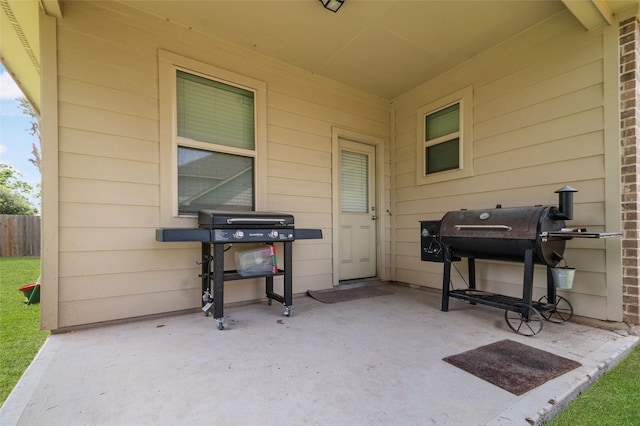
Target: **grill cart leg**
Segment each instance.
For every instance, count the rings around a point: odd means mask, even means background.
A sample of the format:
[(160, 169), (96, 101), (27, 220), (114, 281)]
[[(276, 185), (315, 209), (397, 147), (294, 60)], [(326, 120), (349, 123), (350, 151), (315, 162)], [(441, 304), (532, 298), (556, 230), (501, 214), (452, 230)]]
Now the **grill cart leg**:
[(292, 287), (292, 241), (287, 241), (283, 243), (284, 249), (284, 268), (280, 269), (283, 273), (284, 283), (283, 295), (274, 293), (273, 288), (273, 277), (269, 276), (265, 277), (266, 283), (266, 295), (268, 299), (268, 304), (271, 305), (273, 300), (280, 302), (284, 305), (284, 316), (290, 316), (293, 296)]
[(284, 281), (284, 315), (288, 317), (291, 315), (292, 297), (292, 242), (288, 241), (284, 243), (285, 270)]
[(220, 243), (214, 243), (214, 257), (213, 261), (214, 265), (213, 270), (213, 288), (214, 318), (216, 321), (218, 330), (223, 330), (224, 328), (223, 306), (224, 302), (224, 244)]
[(200, 278), (201, 276), (202, 302), (202, 309), (205, 316), (209, 316), (211, 310), (213, 306), (213, 301), (211, 285), (212, 281), (211, 270), (211, 264), (212, 260), (211, 251), (209, 243), (201, 243), (201, 253), (202, 257)]

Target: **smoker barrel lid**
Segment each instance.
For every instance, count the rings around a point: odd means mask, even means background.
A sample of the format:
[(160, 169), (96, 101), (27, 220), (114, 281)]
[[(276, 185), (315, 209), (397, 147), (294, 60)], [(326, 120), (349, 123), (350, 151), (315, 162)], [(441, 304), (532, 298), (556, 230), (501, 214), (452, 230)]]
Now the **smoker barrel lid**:
[(293, 215), (289, 214), (270, 212), (241, 212), (214, 210), (200, 210), (198, 214), (198, 222), (201, 227), (236, 227), (260, 225), (269, 227), (272, 226), (284, 226), (291, 227), (294, 223), (294, 219)]

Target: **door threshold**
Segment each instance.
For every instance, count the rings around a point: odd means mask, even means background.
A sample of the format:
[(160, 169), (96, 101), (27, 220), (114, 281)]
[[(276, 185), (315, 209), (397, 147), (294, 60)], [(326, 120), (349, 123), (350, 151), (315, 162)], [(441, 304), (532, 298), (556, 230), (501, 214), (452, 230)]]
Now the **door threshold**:
[(362, 278), (346, 280), (340, 280), (338, 286), (342, 288), (353, 288), (365, 286), (373, 286), (382, 284), (382, 282), (379, 278), (375, 277), (370, 277), (368, 278)]

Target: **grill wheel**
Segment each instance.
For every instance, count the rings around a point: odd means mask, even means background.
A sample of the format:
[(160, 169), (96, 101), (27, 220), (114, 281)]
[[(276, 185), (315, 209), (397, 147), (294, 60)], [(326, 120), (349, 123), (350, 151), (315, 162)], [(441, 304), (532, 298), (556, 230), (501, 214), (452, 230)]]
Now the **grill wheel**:
[(523, 303), (517, 303), (513, 305), (514, 310), (509, 309), (505, 310), (505, 320), (508, 326), (516, 333), (526, 336), (532, 336), (537, 334), (542, 330), (543, 324), (543, 318), (539, 311), (533, 307), (527, 305)]
[[(573, 308), (569, 301), (565, 298), (561, 296), (557, 295), (555, 301), (553, 310), (546, 311), (542, 313), (543, 317), (547, 320), (554, 323), (562, 323), (568, 321), (572, 318), (573, 314)], [(548, 304), (548, 298), (546, 295), (539, 298), (539, 303)]]

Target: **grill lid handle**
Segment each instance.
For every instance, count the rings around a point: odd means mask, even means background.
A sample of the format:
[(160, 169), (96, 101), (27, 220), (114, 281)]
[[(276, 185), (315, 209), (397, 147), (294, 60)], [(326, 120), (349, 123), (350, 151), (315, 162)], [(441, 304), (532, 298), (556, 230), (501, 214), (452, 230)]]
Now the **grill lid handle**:
[(481, 230), (492, 229), (496, 229), (510, 231), (512, 230), (512, 227), (505, 225), (456, 225), (454, 226), (457, 230), (466, 229), (477, 229)]
[(254, 223), (258, 222), (265, 223), (278, 223), (281, 225), (286, 225), (286, 220), (279, 218), (229, 218), (226, 223), (230, 225), (236, 223)]

